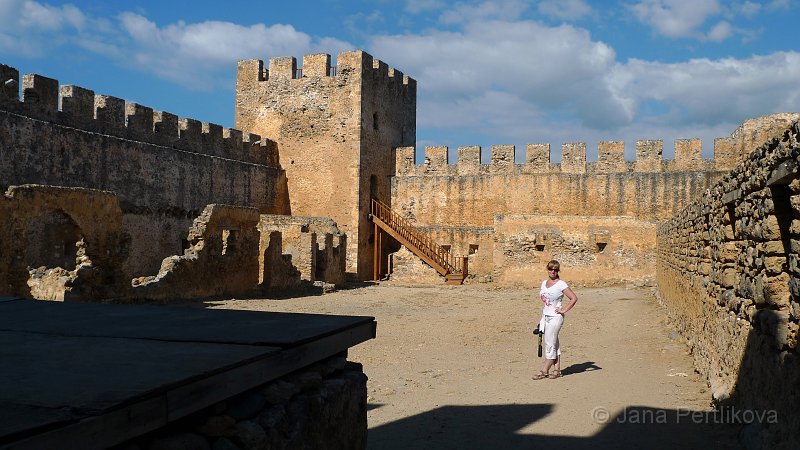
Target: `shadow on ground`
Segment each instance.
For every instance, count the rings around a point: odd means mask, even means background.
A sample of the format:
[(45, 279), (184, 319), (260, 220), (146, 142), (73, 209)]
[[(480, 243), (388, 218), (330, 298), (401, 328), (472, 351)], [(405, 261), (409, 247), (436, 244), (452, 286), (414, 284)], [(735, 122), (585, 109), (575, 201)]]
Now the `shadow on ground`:
[(588, 361), (583, 363), (573, 364), (561, 370), (563, 376), (574, 374), (577, 374), (590, 371), (601, 370), (601, 367), (597, 366), (594, 361)]
[(633, 449), (740, 449), (737, 437), (740, 425), (725, 424), (725, 418), (705, 411), (677, 410), (630, 406), (614, 417), (604, 416), (602, 412), (587, 411), (585, 417), (572, 417), (576, 421), (594, 420), (593, 415), (606, 424), (597, 434), (588, 437), (521, 434), (520, 430), (548, 415), (554, 408), (549, 404), (509, 404), (480, 406), (443, 406), (427, 412), (369, 429), (368, 449), (531, 449), (556, 448), (560, 450)]

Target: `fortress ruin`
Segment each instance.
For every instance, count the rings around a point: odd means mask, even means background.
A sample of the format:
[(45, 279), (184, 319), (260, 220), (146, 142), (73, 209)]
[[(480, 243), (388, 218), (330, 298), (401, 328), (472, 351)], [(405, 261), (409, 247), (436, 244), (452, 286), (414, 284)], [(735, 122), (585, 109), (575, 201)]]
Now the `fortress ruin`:
[(338, 54), (336, 67), (328, 54), (305, 55), (299, 68), (295, 57), (239, 61), (236, 87), (235, 129), (188, 119), (36, 75), (19, 76), (17, 69), (0, 64), (0, 187), (6, 193), (0, 201), (0, 294), (54, 300), (107, 301), (159, 301), (230, 296), (256, 296), (275, 290), (342, 287), (346, 279), (369, 280), (388, 276), (394, 280), (442, 283), (447, 278), (402, 245), (395, 234), (377, 226), (372, 200), (381, 202), (437, 244), (435, 257), (464, 256), (461, 282), (528, 285), (547, 259), (562, 259), (571, 282), (596, 286), (624, 283), (657, 285), (662, 301), (692, 348), (698, 368), (710, 381), (717, 402), (736, 402), (744, 408), (776, 408), (785, 419), (770, 432), (778, 439), (797, 439), (800, 369), (797, 346), (800, 318), (800, 238), (799, 113), (782, 113), (746, 120), (731, 136), (715, 139), (713, 159), (703, 159), (699, 139), (676, 140), (674, 160), (662, 159), (663, 141), (637, 140), (635, 161), (625, 161), (623, 142), (600, 142), (597, 161), (587, 161), (585, 143), (563, 143), (560, 162), (553, 161), (549, 144), (528, 144), (524, 163), (517, 164), (515, 147), (492, 145), (489, 164), (483, 164), (481, 147), (460, 147), (453, 165), (447, 147), (427, 147), (422, 165), (416, 163), (416, 81), (360, 50)]

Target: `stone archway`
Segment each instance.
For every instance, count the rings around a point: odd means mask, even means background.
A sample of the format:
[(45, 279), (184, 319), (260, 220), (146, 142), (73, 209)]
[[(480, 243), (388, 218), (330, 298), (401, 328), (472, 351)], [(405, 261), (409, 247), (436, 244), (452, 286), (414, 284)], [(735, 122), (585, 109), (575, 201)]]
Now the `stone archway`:
[(32, 268), (44, 267), (51, 268), (59, 267), (68, 271), (75, 270), (77, 251), (76, 244), (83, 239), (83, 234), (72, 218), (61, 210), (50, 210), (40, 215), (29, 219), (26, 229), (27, 245), (25, 251), (25, 263)]
[(31, 296), (38, 299), (63, 301), (75, 276), (76, 262), (79, 250), (82, 254), (85, 247), (82, 231), (72, 218), (62, 210), (48, 210), (28, 219), (26, 230), (25, 264), (30, 275), (27, 281)]

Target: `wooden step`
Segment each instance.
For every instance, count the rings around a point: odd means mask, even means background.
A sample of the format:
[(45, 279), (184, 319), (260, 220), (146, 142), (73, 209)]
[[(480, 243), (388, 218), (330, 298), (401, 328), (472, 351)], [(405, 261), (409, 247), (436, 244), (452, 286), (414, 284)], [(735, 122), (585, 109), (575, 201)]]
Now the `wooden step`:
[(449, 273), (445, 275), (445, 278), (446, 284), (451, 285), (462, 285), (463, 283), (464, 278), (463, 274), (459, 273)]

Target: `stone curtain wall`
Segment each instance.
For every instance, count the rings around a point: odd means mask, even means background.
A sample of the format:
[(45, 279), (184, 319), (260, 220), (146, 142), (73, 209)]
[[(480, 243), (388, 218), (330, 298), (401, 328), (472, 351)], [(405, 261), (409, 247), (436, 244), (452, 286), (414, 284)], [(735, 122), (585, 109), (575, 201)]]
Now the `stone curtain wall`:
[(285, 213), (285, 176), (278, 166), (276, 144), (258, 136), (191, 119), (180, 119), (175, 115), (103, 95), (75, 86), (59, 86), (58, 81), (37, 75), (23, 75), (21, 82), (17, 69), (0, 64), (0, 181), (0, 189), (28, 183), (91, 188), (112, 191), (118, 195), (123, 213), (123, 225), (131, 240), (124, 268), (126, 275), (132, 277), (156, 272), (163, 257), (182, 252), (181, 243), (192, 221), (207, 204), (218, 203), (255, 207), (262, 213)]
[(800, 400), (800, 357), (797, 346), (800, 314), (800, 176), (797, 171), (800, 154), (800, 122), (795, 122), (788, 131), (758, 148), (744, 161), (696, 201), (678, 212), (673, 219), (659, 227), (657, 275), (660, 297), (676, 327), (685, 337), (692, 350), (697, 368), (707, 377), (715, 399), (722, 404), (730, 402), (742, 409), (778, 411), (778, 424), (749, 425), (748, 437), (763, 447), (800, 448), (800, 416), (796, 413)]
[[(421, 229), (433, 230), (438, 243), (451, 246), (456, 255), (470, 255), (470, 281), (491, 281), (518, 284), (543, 256), (531, 247), (524, 257), (528, 262), (520, 266), (506, 267), (501, 253), (509, 249), (495, 249), (495, 241), (511, 242), (514, 238), (495, 228), (495, 222), (500, 216), (521, 215), (546, 218), (557, 242), (577, 244), (573, 252), (565, 245), (555, 253), (568, 260), (580, 260), (583, 284), (598, 285), (622, 281), (646, 282), (653, 266), (654, 239), (653, 224), (667, 219), (715, 183), (743, 157), (746, 144), (781, 133), (800, 114), (775, 114), (745, 121), (730, 137), (714, 140), (715, 160), (704, 160), (701, 154), (701, 142), (695, 138), (675, 141), (675, 160), (662, 160), (663, 141), (637, 140), (635, 161), (624, 160), (624, 142), (600, 142), (597, 162), (587, 162), (585, 143), (569, 143), (562, 146), (562, 161), (553, 164), (549, 144), (528, 144), (524, 164), (515, 164), (515, 147), (510, 145), (492, 145), (490, 164), (481, 164), (481, 147), (459, 147), (457, 163), (448, 165), (448, 147), (426, 147), (424, 163), (415, 165), (415, 148), (404, 147), (395, 149), (397, 173), (392, 180), (392, 208)], [(575, 224), (569, 217), (603, 218), (624, 217), (629, 221), (640, 221), (636, 227), (646, 231), (651, 248), (638, 247), (633, 251), (616, 249), (587, 265), (586, 249), (592, 246), (587, 235), (577, 240), (569, 238)], [(626, 270), (623, 281), (603, 274), (611, 267), (631, 266), (631, 260), (646, 262), (635, 270)], [(618, 242), (629, 238), (611, 227), (606, 238)], [(477, 246), (478, 252), (469, 252)]]
[(555, 259), (561, 262), (562, 278), (572, 284), (584, 286), (600, 286), (633, 282), (643, 284), (652, 285), (655, 268), (656, 224), (625, 217), (544, 216), (516, 215), (496, 216), (492, 258), (493, 272), (492, 281), (506, 285), (527, 286), (537, 286), (546, 276), (545, 267), (548, 261)]
[(203, 449), (246, 450), (251, 449), (365, 449), (367, 437), (367, 405), (366, 378), (360, 364), (346, 361), (345, 357), (333, 357), (305, 369), (283, 377), (199, 412), (150, 434), (119, 445), (116, 449), (166, 450)]
[[(494, 228), (496, 216), (523, 215), (554, 218), (548, 222), (556, 228), (555, 234), (562, 237), (575, 224), (567, 217), (625, 217), (630, 221), (639, 221), (642, 228), (652, 227), (655, 222), (671, 217), (673, 211), (678, 209), (709, 187), (723, 175), (720, 171), (599, 173), (591, 168), (585, 173), (525, 173), (520, 165), (510, 164), (492, 173), (492, 165), (475, 167), (488, 172), (482, 175), (456, 175), (438, 174), (399, 175), (393, 178), (392, 208), (422, 230), (435, 230), (435, 240), (441, 244), (450, 245), (456, 255), (470, 255), (470, 248), (477, 248), (469, 263), (471, 281), (499, 281), (517, 283), (518, 275), (496, 277), (503, 266), (502, 261), (496, 260), (495, 240), (511, 239)], [(649, 276), (643, 265), (633, 279)], [(623, 237), (610, 230), (609, 239), (618, 241)], [(531, 266), (515, 267), (520, 274), (530, 270)], [(532, 246), (527, 260), (537, 260)], [(589, 277), (585, 280), (589, 285), (602, 280)], [(443, 166), (447, 170), (461, 170), (456, 166)]]

